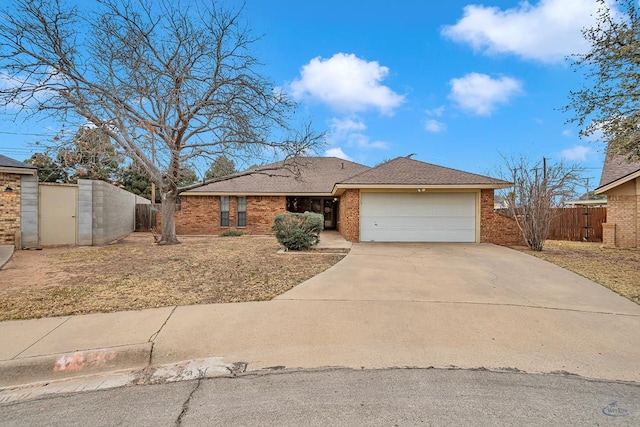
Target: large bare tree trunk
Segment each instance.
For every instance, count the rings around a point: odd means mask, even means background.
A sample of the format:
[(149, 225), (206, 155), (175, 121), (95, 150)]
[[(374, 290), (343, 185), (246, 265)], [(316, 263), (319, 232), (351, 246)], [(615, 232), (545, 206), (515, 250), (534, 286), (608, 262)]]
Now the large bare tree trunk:
[(163, 245), (176, 244), (180, 243), (177, 238), (175, 227), (175, 209), (177, 198), (175, 191), (162, 189), (162, 196), (161, 211), (162, 215), (161, 238), (158, 244)]

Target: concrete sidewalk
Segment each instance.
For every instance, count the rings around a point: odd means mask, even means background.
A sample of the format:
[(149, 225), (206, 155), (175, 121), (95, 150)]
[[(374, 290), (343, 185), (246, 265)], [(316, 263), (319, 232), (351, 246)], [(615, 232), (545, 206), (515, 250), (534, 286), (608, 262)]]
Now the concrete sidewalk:
[[(481, 368), (546, 373), (567, 373), (608, 380), (640, 382), (640, 307), (590, 281), (538, 259), (503, 248), (479, 245), (402, 246), (357, 244), (342, 262), (272, 301), (162, 308), (109, 314), (98, 314), (0, 323), (0, 387), (128, 368), (137, 369), (199, 358), (219, 358), (220, 372), (229, 372), (245, 364), (248, 371), (277, 367), (298, 368), (337, 366), (356, 368), (402, 367), (440, 367)], [(535, 271), (538, 279), (526, 278), (526, 272)]]
[(13, 254), (14, 250), (14, 246), (12, 245), (0, 245), (0, 268), (2, 268), (9, 260)]

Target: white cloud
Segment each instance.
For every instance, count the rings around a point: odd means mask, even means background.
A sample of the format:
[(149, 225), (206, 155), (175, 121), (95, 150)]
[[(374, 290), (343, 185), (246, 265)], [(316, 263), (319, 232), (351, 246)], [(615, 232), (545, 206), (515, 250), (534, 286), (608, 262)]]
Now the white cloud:
[(325, 152), (325, 156), (328, 157), (335, 157), (350, 161), (352, 161), (352, 157), (351, 159), (340, 147), (335, 147), (333, 148), (327, 149)]
[(432, 119), (430, 119), (425, 122), (425, 129), (429, 132), (434, 133), (438, 133), (442, 132), (446, 129), (446, 125), (442, 122)]
[(366, 130), (366, 126), (364, 122), (356, 118), (351, 118), (341, 119), (333, 118), (331, 121), (331, 127), (332, 133), (337, 134), (345, 134), (351, 132), (360, 132)]
[(330, 129), (327, 138), (328, 142), (332, 145), (344, 145), (362, 150), (373, 149), (384, 149), (388, 148), (388, 144), (382, 141), (375, 140), (371, 141), (370, 137), (364, 133), (367, 128), (365, 123), (361, 120), (354, 117), (339, 119), (334, 117), (330, 123)]
[(567, 137), (572, 137), (573, 133), (571, 129), (566, 129), (562, 131), (562, 136)]
[(337, 53), (327, 60), (318, 56), (302, 67), (300, 78), (293, 81), (289, 86), (293, 97), (298, 100), (310, 98), (326, 104), (337, 111), (350, 112), (361, 112), (374, 108), (385, 114), (391, 114), (395, 108), (403, 103), (404, 97), (380, 83), (389, 75), (389, 69), (375, 61), (369, 62), (359, 58), (352, 54)]
[(549, 63), (563, 61), (567, 55), (585, 52), (588, 46), (580, 31), (595, 24), (595, 15), (599, 4), (592, 0), (541, 0), (534, 5), (524, 0), (516, 7), (503, 10), (499, 8), (479, 5), (468, 5), (464, 7), (463, 16), (455, 25), (445, 27), (442, 31), (443, 35), (453, 40), (470, 44), (475, 50), (490, 54), (513, 54), (528, 60), (534, 60)]
[(447, 108), (443, 105), (433, 109), (430, 109), (426, 110), (426, 114), (429, 116), (437, 117), (441, 117), (444, 113), (446, 109)]
[(588, 158), (586, 157), (593, 152), (592, 148), (586, 146), (579, 145), (563, 150), (561, 153), (562, 158), (571, 161), (584, 161)]
[(452, 89), (449, 96), (457, 105), (463, 109), (479, 115), (490, 116), (499, 104), (506, 104), (514, 96), (519, 94), (523, 91), (521, 82), (511, 77), (503, 76), (495, 79), (485, 74), (475, 73), (471, 73), (459, 78), (455, 78), (450, 81)]

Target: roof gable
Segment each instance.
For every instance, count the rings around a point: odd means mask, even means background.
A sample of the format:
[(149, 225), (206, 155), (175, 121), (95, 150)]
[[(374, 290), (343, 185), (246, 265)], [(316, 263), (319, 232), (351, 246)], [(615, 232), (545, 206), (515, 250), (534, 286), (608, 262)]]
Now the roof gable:
[(599, 185), (596, 192), (605, 187), (614, 187), (622, 184), (633, 178), (636, 174), (640, 172), (640, 162), (630, 162), (623, 156), (616, 154), (612, 150), (607, 150), (606, 156)]
[[(367, 166), (334, 157), (303, 157), (288, 161), (283, 161), (255, 168), (255, 173), (248, 174), (243, 172), (224, 180), (210, 183), (188, 191), (189, 194), (206, 193), (259, 194), (331, 194), (335, 183), (369, 169)], [(297, 168), (298, 174), (293, 170)]]
[(485, 176), (418, 161), (405, 157), (398, 157), (343, 181), (338, 184), (359, 185), (404, 185), (447, 186), (490, 186), (501, 187), (510, 185), (509, 182)]

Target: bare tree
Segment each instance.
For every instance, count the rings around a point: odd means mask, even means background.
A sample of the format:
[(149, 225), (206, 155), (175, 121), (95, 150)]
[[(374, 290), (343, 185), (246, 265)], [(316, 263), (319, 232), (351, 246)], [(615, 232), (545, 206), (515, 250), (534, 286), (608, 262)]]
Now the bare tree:
[(6, 82), (0, 89), (0, 104), (29, 115), (52, 115), (67, 123), (75, 121), (89, 123), (105, 132), (119, 149), (139, 166), (157, 186), (161, 194), (163, 222), (161, 244), (177, 243), (174, 220), (175, 202), (181, 190), (178, 185), (181, 166), (203, 158), (210, 160), (221, 154), (229, 158), (260, 159), (268, 155), (288, 159), (311, 151), (322, 142), (323, 135), (312, 132), (309, 125), (301, 131), (294, 131), (290, 125), (295, 105), (258, 71), (260, 65), (250, 50), (255, 40), (245, 25), (240, 13), (219, 7), (214, 0), (192, 0), (187, 4), (165, 0), (98, 0), (86, 3), (90, 10), (68, 5), (62, 0), (14, 0), (8, 10), (3, 10), (0, 22), (0, 70)]
[(509, 215), (515, 218), (518, 227), (528, 247), (535, 251), (541, 251), (547, 238), (550, 226), (558, 208), (563, 206), (576, 195), (575, 189), (581, 182), (580, 174), (583, 169), (576, 165), (568, 165), (562, 162), (550, 166), (545, 159), (536, 163), (525, 157), (515, 158), (505, 158), (505, 166), (498, 172), (503, 179), (514, 182), (514, 187), (510, 189), (500, 190), (500, 194), (506, 202)]

